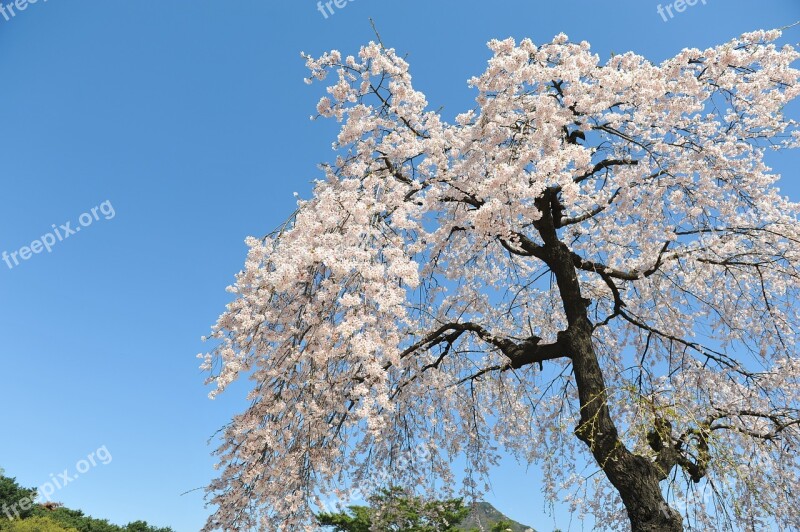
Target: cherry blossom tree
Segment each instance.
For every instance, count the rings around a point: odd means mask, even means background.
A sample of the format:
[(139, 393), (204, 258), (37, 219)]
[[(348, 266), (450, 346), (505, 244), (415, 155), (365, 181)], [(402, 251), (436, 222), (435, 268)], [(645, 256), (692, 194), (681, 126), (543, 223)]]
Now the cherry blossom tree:
[(205, 529), (309, 530), (320, 502), (389, 469), (392, 483), (435, 494), (456, 483), (462, 495), (480, 495), (492, 468), (505, 453), (542, 467), (548, 499), (566, 501), (575, 512), (593, 514), (598, 529), (635, 531), (800, 528), (798, 489), (800, 430), (800, 360), (797, 356), (800, 278), (800, 206), (781, 195), (764, 157), (768, 150), (797, 147), (800, 135), (783, 108), (800, 94), (795, 49), (777, 44), (781, 31), (754, 31), (712, 49), (686, 49), (658, 65), (630, 52), (601, 61), (586, 42), (573, 43), (563, 33), (541, 47), (528, 40), (492, 40), (487, 70), (468, 82), (477, 92), (475, 108), (446, 121), (412, 85), (407, 63), (393, 50), (372, 41), (352, 57), (335, 51), (306, 59), (311, 82), (334, 78), (316, 111), (341, 123), (332, 162), (285, 226), (264, 238), (248, 238), (249, 255), (231, 290), (235, 297), (213, 329), (214, 350), (201, 356), (217, 395), (239, 377), (252, 379), (251, 405), (220, 431), (219, 476), (207, 489), (216, 509)]

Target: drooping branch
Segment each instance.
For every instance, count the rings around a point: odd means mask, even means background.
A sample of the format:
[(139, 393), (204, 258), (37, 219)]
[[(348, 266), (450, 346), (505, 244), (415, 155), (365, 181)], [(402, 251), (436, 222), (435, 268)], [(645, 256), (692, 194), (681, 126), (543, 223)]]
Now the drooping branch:
[(618, 187), (605, 202), (596, 206), (588, 211), (580, 215), (572, 217), (562, 217), (559, 222), (558, 226), (561, 227), (577, 224), (593, 218), (607, 209), (611, 205), (622, 189)]
[(647, 324), (624, 310), (620, 309), (619, 315), (633, 325), (662, 339), (682, 345), (691, 349), (727, 368), (735, 371), (744, 376), (753, 376), (752, 372), (746, 370), (739, 362), (727, 355), (696, 342), (690, 341), (676, 335), (667, 333)]
[[(709, 431), (726, 430), (735, 431), (757, 439), (768, 441), (773, 441), (780, 437), (781, 433), (795, 427), (800, 427), (800, 411), (794, 410), (788, 410), (768, 412), (762, 412), (746, 409), (742, 409), (731, 412), (727, 412), (721, 411), (711, 416), (708, 423)], [(719, 421), (726, 420), (731, 420), (734, 418), (750, 418), (768, 421), (771, 426), (771, 430), (760, 431), (752, 430), (740, 425), (735, 425), (729, 422), (725, 423)]]
[[(565, 357), (569, 354), (564, 343), (560, 340), (549, 344), (540, 344), (540, 337), (531, 336), (520, 342), (501, 336), (495, 335), (479, 324), (469, 322), (461, 323), (445, 323), (402, 352), (400, 357), (406, 357), (420, 350), (426, 350), (443, 343), (451, 344), (465, 332), (474, 333), (476, 337), (496, 349), (509, 360), (502, 368), (513, 369), (518, 369), (525, 366)], [(430, 364), (425, 368), (438, 366), (438, 364)]]
[(636, 270), (632, 270), (628, 271), (616, 269), (595, 261), (588, 260), (573, 252), (573, 262), (575, 266), (585, 271), (600, 273), (607, 276), (623, 280), (634, 281), (646, 278), (657, 272), (663, 263), (665, 252), (670, 248), (671, 241), (666, 241), (661, 248), (652, 266), (642, 271)]
[[(519, 342), (492, 334), (486, 328), (474, 323), (446, 323), (400, 353), (402, 359), (420, 351), (427, 351), (438, 345), (445, 345), (434, 361), (423, 366), (420, 370), (398, 385), (392, 395), (392, 399), (428, 370), (439, 368), (448, 355), (452, 354), (455, 342), (466, 332), (470, 332), (507, 357), (504, 363), (486, 367), (469, 376), (462, 378), (454, 384), (458, 385), (477, 379), (486, 374), (496, 371), (505, 372), (537, 363), (541, 369), (545, 361), (568, 357), (568, 349), (560, 333), (557, 342), (546, 344), (540, 344), (541, 339), (536, 336), (531, 336)], [(387, 364), (383, 369), (388, 370), (392, 364)]]
[(596, 164), (589, 172), (577, 176), (573, 179), (577, 184), (593, 176), (600, 171), (617, 166), (633, 166), (638, 165), (639, 160), (606, 159)]

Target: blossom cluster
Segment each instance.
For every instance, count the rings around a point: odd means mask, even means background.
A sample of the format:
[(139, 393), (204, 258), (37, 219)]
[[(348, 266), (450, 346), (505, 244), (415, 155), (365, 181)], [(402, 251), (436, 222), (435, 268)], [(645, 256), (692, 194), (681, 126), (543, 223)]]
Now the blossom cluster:
[[(722, 518), (751, 529), (769, 521), (785, 528), (800, 527), (800, 507), (787, 501), (798, 485), (800, 366), (796, 354), (800, 317), (800, 206), (781, 195), (765, 157), (768, 149), (795, 148), (800, 140), (796, 122), (784, 116), (784, 108), (800, 94), (795, 49), (776, 45), (779, 31), (759, 31), (706, 50), (687, 49), (658, 65), (632, 52), (614, 56), (602, 64), (587, 42), (573, 43), (563, 33), (544, 45), (494, 39), (486, 71), (468, 82), (477, 91), (476, 107), (447, 122), (413, 86), (408, 63), (393, 50), (373, 42), (347, 58), (337, 51), (306, 59), (312, 81), (329, 84), (316, 112), (341, 123), (332, 162), (285, 226), (264, 239), (249, 238), (247, 263), (230, 289), (234, 298), (211, 332), (217, 347), (202, 356), (216, 395), (244, 375), (252, 381), (251, 405), (222, 431), (218, 454), (221, 473), (208, 489), (216, 509), (206, 528), (291, 530), (312, 529), (312, 509), (343, 485), (357, 485), (409, 449), (424, 445), (426, 457), (393, 469), (395, 482), (434, 489), (460, 481), (462, 495), (479, 495), (502, 450), (543, 466), (548, 497), (564, 496), (577, 510), (592, 512), (603, 529), (625, 529), (625, 515), (613, 487), (600, 475), (578, 473), (575, 463), (591, 466), (573, 432), (578, 415), (568, 352), (542, 366), (511, 367), (505, 345), (557, 341), (567, 322), (559, 289), (537, 251), (547, 244), (534, 228), (543, 217), (557, 221), (558, 240), (571, 252), (593, 327), (593, 339), (607, 382), (610, 406), (626, 446), (655, 461), (654, 426), (666, 431), (698, 479), (680, 469), (666, 480), (671, 501), (692, 501), (693, 481), (714, 492), (719, 505), (680, 504), (689, 525), (702, 529)], [(450, 470), (455, 458), (466, 464), (463, 473)]]

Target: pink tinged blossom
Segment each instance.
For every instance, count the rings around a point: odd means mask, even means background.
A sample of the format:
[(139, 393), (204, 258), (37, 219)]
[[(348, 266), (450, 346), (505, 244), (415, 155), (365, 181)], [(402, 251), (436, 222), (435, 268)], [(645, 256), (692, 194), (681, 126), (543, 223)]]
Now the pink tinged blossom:
[[(800, 436), (800, 366), (796, 354), (800, 317), (800, 206), (781, 195), (763, 156), (768, 147), (793, 148), (800, 142), (797, 124), (782, 111), (800, 92), (793, 47), (775, 47), (780, 31), (759, 31), (707, 50), (687, 49), (657, 65), (631, 52), (601, 62), (586, 42), (572, 43), (563, 33), (539, 47), (529, 40), (492, 40), (487, 70), (468, 81), (477, 92), (476, 106), (448, 124), (413, 87), (408, 64), (393, 51), (373, 42), (345, 59), (336, 51), (305, 59), (311, 81), (329, 83), (316, 113), (341, 121), (336, 158), (286, 225), (265, 239), (248, 238), (248, 258), (230, 290), (234, 297), (212, 331), (214, 351), (199, 356), (216, 395), (245, 375), (253, 381), (250, 406), (223, 429), (217, 451), (219, 476), (207, 489), (216, 510), (205, 529), (299, 530), (312, 525), (312, 510), (337, 492), (376, 477), (433, 491), (432, 477), (454, 485), (451, 458), (461, 458), (467, 469), (460, 493), (479, 497), (491, 466), (504, 451), (542, 467), (547, 498), (564, 500), (577, 512), (593, 513), (600, 529), (626, 529), (627, 517), (617, 492), (604, 476), (574, 466), (592, 459), (574, 433), (580, 410), (568, 353), (515, 367), (512, 346), (557, 344), (569, 320), (559, 291), (537, 250), (546, 245), (536, 227), (544, 217), (558, 219), (557, 236), (571, 255), (593, 327), (592, 342), (606, 380), (608, 406), (625, 447), (652, 462), (659, 460), (652, 431), (670, 425), (669, 438), (699, 468), (696, 491), (689, 465), (676, 465), (662, 484), (671, 505), (696, 529), (713, 529), (723, 517), (739, 528), (770, 522), (786, 529), (800, 528), (800, 508), (786, 496), (797, 497)], [(543, 206), (546, 193), (558, 199)]]

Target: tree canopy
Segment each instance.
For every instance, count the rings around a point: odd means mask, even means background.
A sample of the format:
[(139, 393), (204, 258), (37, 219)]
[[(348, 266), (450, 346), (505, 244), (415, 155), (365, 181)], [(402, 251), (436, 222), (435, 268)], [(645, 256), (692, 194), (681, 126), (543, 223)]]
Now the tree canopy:
[(30, 516), (33, 511), (33, 502), (37, 494), (36, 488), (24, 488), (17, 482), (15, 478), (5, 476), (3, 471), (0, 467), (0, 520), (10, 518), (24, 518)]
[(469, 508), (464, 506), (461, 499), (437, 500), (425, 500), (396, 487), (388, 487), (369, 497), (370, 506), (350, 506), (347, 512), (323, 512), (316, 516), (318, 523), (323, 526), (333, 527), (334, 532), (371, 532), (378, 530), (385, 532), (461, 532), (458, 526), (470, 512)]
[(161, 528), (148, 525), (146, 521), (135, 521), (123, 527), (112, 524), (103, 519), (96, 519), (86, 515), (82, 511), (65, 508), (61, 503), (35, 503), (37, 496), (37, 488), (24, 488), (13, 478), (5, 476), (2, 468), (0, 468), (0, 532), (174, 532), (169, 527)]
[(29, 518), (10, 521), (11, 520), (0, 520), (0, 531), (7, 532), (80, 532), (74, 528), (67, 528), (55, 521), (43, 516), (35, 516)]
[[(601, 61), (586, 42), (572, 42), (562, 33), (546, 44), (494, 39), (486, 71), (468, 81), (477, 93), (475, 107), (447, 120), (412, 84), (408, 63), (393, 50), (373, 41), (347, 58), (337, 51), (306, 57), (311, 82), (333, 78), (317, 107), (318, 114), (341, 122), (333, 160), (285, 226), (263, 238), (250, 238), (248, 260), (231, 288), (234, 298), (212, 331), (217, 344), (203, 359), (217, 394), (242, 375), (252, 379), (251, 404), (224, 429), (219, 449), (220, 475), (209, 487), (210, 501), (218, 507), (206, 528), (294, 530), (310, 526), (319, 497), (339, 493), (345, 475), (355, 486), (388, 467), (395, 483), (427, 490), (459, 484), (462, 496), (481, 493), (491, 467), (504, 451), (544, 469), (546, 495), (593, 513), (598, 528), (646, 530), (718, 529), (721, 523), (752, 530), (774, 523), (785, 528), (800, 528), (797, 500), (800, 389), (799, 330), (800, 206), (782, 195), (764, 157), (768, 150), (798, 147), (798, 125), (783, 112), (800, 91), (795, 49), (777, 44), (781, 31), (754, 31), (710, 49), (686, 49), (657, 65), (632, 52)], [(467, 465), (463, 480), (450, 469), (455, 457)]]

